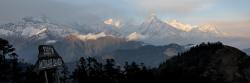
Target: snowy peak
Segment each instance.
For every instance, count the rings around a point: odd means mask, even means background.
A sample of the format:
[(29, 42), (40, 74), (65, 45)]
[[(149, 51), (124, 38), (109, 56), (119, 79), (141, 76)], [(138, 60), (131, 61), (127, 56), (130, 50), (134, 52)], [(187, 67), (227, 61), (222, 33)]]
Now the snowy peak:
[(217, 30), (216, 26), (211, 24), (197, 25), (186, 24), (178, 21), (176, 20), (172, 20), (170, 21), (166, 21), (166, 23), (170, 25), (179, 30), (186, 32), (188, 32), (196, 30), (196, 32), (199, 31), (197, 32), (207, 33), (212, 33), (217, 34), (221, 33)]
[(35, 35), (38, 35), (42, 33), (47, 31), (49, 29), (46, 28), (44, 28), (35, 33)]
[(188, 32), (192, 30), (194, 26), (187, 24), (182, 23), (177, 21), (178, 20), (170, 20), (172, 21), (167, 21), (166, 23), (178, 29), (183, 31)]
[(171, 36), (175, 35), (179, 33), (179, 30), (178, 30), (170, 25), (166, 23), (159, 19), (158, 19), (154, 14), (150, 16), (147, 20), (142, 23), (139, 30), (140, 30), (139, 32), (143, 35), (147, 35), (151, 37), (159, 37), (164, 35), (165, 36)]
[[(220, 33), (216, 28), (215, 26), (210, 24), (202, 25), (195, 25), (187, 24), (174, 20), (165, 22), (159, 19), (154, 15), (151, 15), (148, 19), (141, 24), (138, 32), (139, 33), (144, 36), (143, 40), (145, 43), (149, 43), (159, 45), (170, 44), (168, 43), (175, 42), (184, 44), (187, 42), (192, 43), (190, 42), (197, 41), (203, 41), (210, 40), (215, 38), (222, 37)], [(133, 37), (133, 35), (130, 36)], [(195, 39), (197, 40), (192, 40)]]
[(159, 23), (165, 23), (159, 19), (155, 14), (151, 14), (144, 22), (144, 24), (148, 24), (146, 23), (150, 24)]
[(105, 24), (113, 26), (116, 28), (120, 28), (121, 26), (121, 21), (112, 19), (112, 18), (105, 20), (104, 23)]
[(108, 35), (104, 32), (99, 32), (101, 33), (95, 33), (97, 34), (91, 33), (85, 34), (85, 35), (77, 33), (74, 33), (67, 36), (65, 38), (69, 40), (78, 40), (85, 41), (92, 40), (96, 40), (100, 38), (108, 36), (112, 36), (113, 35)]
[(49, 37), (59, 38), (63, 38), (64, 37), (70, 33), (76, 33), (77, 31), (73, 29), (63, 25), (58, 24), (50, 23), (47, 17), (43, 16), (39, 17), (25, 17), (20, 21), (0, 25), (0, 32), (5, 32), (0, 34), (3, 35), (7, 37), (7, 38), (11, 36), (22, 38), (30, 38), (43, 39)]
[(47, 31), (47, 28), (40, 28), (42, 29), (36, 28), (26, 28), (22, 31), (21, 35), (25, 37), (30, 37), (39, 35)]
[(169, 28), (175, 29), (173, 27), (167, 24), (159, 19), (153, 14), (148, 18), (148, 19), (144, 21), (141, 25), (142, 30), (145, 29), (154, 29), (158, 30), (165, 29), (171, 29)]
[(140, 40), (146, 37), (144, 37), (144, 36), (136, 32), (134, 32), (130, 34), (126, 37), (128, 41), (135, 41)]

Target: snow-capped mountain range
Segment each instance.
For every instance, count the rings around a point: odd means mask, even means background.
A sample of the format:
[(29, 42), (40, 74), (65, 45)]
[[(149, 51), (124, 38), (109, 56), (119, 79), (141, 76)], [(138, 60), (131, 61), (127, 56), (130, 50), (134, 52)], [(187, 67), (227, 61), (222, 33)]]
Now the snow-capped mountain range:
[[(26, 58), (28, 62), (29, 61), (34, 62), (37, 54), (37, 46), (43, 44), (47, 44), (54, 45), (55, 47), (64, 57), (66, 61), (70, 61), (75, 60), (82, 56), (100, 56), (105, 57), (110, 56), (114, 52), (119, 49), (133, 49), (140, 50), (142, 49), (136, 49), (146, 45), (168, 45), (166, 44), (176, 43), (184, 45), (197, 42), (211, 40), (209, 39), (220, 37), (222, 36), (218, 30), (213, 25), (193, 26), (189, 25), (175, 21), (169, 22), (165, 22), (159, 19), (155, 16), (152, 16), (147, 19), (140, 25), (127, 25), (121, 21), (117, 20), (109, 19), (103, 21), (105, 22), (98, 24), (94, 25), (82, 24), (76, 24), (68, 25), (58, 24), (51, 22), (45, 17), (25, 17), (19, 21), (0, 25), (0, 37), (6, 39), (12, 43), (17, 49), (17, 53), (23, 55), (22, 58)], [(181, 49), (179, 48), (183, 46), (180, 46), (177, 48), (167, 46), (167, 48), (173, 50), (174, 48), (174, 53), (179, 52), (175, 50)], [(161, 49), (161, 51), (156, 52), (163, 52), (161, 56), (167, 57), (163, 54), (170, 54), (165, 51)], [(151, 58), (149, 57), (143, 57), (146, 58)], [(153, 48), (158, 48), (157, 46)], [(133, 54), (132, 52), (128, 54)]]
[(213, 39), (217, 39), (223, 37), (223, 33), (218, 30), (217, 30), (216, 26), (212, 25), (213, 24), (197, 25), (193, 26), (193, 25), (186, 24), (176, 21), (177, 20), (169, 21), (165, 22), (161, 20), (154, 15), (152, 15), (140, 25), (138, 30), (137, 32), (144, 38), (141, 38), (141, 40), (147, 43), (149, 43), (157, 45), (161, 45), (168, 44), (171, 42), (173, 42), (181, 44), (194, 43), (208, 41), (212, 41)]
[(33, 18), (35, 17), (27, 17), (25, 18), (24, 18), (20, 21), (13, 23), (11, 23), (0, 25), (0, 31), (1, 31), (0, 35), (3, 36), (11, 36), (13, 35), (17, 37), (30, 38), (38, 36), (44, 36), (41, 38), (45, 38), (45, 36), (51, 35), (49, 36), (63, 37), (71, 33), (76, 33), (77, 31), (71, 28), (64, 26), (51, 23), (50, 23), (46, 21), (41, 17)]
[[(175, 42), (177, 41), (163, 41), (166, 40), (176, 40), (178, 41), (184, 39), (184, 40), (189, 39), (196, 38), (196, 40), (200, 40), (207, 39), (215, 37), (220, 37), (223, 35), (216, 28), (214, 25), (208, 25), (194, 26), (182, 23), (175, 20), (165, 22), (159, 19), (154, 15), (152, 15), (140, 25), (135, 28), (135, 30), (131, 30), (129, 31), (123, 32), (127, 27), (120, 26), (121, 22), (119, 21), (115, 21), (112, 19), (105, 20), (104, 22), (97, 25), (87, 25), (91, 27), (78, 27), (70, 25), (69, 26), (65, 25), (61, 25), (53, 23), (50, 23), (47, 18), (41, 17), (26, 17), (24, 18), (20, 21), (13, 23), (4, 24), (0, 25), (0, 34), (3, 38), (3, 36), (8, 36), (13, 35), (17, 37), (28, 38), (36, 37), (39, 36), (38, 40), (39, 39), (42, 39), (49, 35), (54, 37), (63, 38), (71, 34), (78, 35), (78, 37), (84, 40), (84, 39), (99, 38), (94, 36), (114, 36), (121, 38), (126, 38), (129, 40), (137, 41), (141, 41), (152, 44), (161, 45), (167, 44), (170, 43)], [(87, 32), (81, 32), (83, 31), (89, 31)], [(178, 43), (182, 43), (183, 42), (176, 42)], [(160, 42), (155, 42), (156, 40)]]

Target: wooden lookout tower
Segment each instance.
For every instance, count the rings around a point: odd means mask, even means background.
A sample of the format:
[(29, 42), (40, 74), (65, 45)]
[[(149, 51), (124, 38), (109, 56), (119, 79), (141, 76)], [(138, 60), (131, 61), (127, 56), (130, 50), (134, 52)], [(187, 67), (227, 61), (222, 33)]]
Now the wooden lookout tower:
[(40, 45), (38, 48), (39, 52), (38, 57), (35, 67), (36, 65), (35, 70), (39, 75), (40, 77), (38, 78), (42, 81), (39, 82), (46, 83), (60, 83), (59, 76), (58, 68), (63, 66), (64, 64), (63, 60), (62, 59), (59, 55), (51, 45)]

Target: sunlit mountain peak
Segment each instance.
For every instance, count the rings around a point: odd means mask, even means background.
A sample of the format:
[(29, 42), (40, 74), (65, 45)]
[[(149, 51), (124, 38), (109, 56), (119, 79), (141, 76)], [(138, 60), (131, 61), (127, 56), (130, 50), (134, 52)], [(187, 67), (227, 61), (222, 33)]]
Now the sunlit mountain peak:
[(127, 36), (127, 40), (130, 41), (134, 41), (139, 40), (143, 38), (144, 38), (144, 36), (136, 32), (134, 32), (132, 33)]
[(212, 33), (210, 32), (217, 34), (221, 33), (217, 30), (216, 25), (210, 24), (196, 25), (187, 24), (180, 22), (176, 20), (172, 20), (170, 21), (166, 21), (167, 24), (171, 25), (171, 26), (183, 31), (188, 32), (189, 32), (195, 29), (200, 31), (203, 32), (207, 32)]
[(104, 24), (111, 25), (117, 28), (120, 28), (121, 26), (121, 21), (112, 19), (113, 18), (111, 18), (106, 20), (105, 19)]
[(146, 23), (152, 23), (157, 22), (161, 22), (161, 21), (157, 16), (155, 13), (151, 13), (153, 14), (150, 14), (145, 22)]
[(172, 20), (170, 21), (166, 21), (166, 23), (178, 29), (183, 31), (188, 32), (192, 30), (194, 26), (190, 25), (191, 24), (186, 24), (179, 22), (176, 20)]
[(103, 32), (99, 32), (101, 33), (95, 33), (97, 34), (91, 33), (85, 34), (85, 35), (77, 33), (71, 34), (71, 36), (68, 36), (68, 39), (72, 39), (72, 37), (74, 41), (75, 38), (82, 40), (83, 41), (91, 40), (95, 40), (102, 37), (109, 36), (107, 35)]

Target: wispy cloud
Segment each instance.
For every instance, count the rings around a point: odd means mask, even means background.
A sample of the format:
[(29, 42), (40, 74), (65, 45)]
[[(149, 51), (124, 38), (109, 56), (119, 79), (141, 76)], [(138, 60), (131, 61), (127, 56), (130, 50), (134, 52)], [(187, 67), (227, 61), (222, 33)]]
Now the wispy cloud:
[(249, 33), (250, 35), (250, 20), (238, 20), (238, 21), (231, 20), (229, 21), (214, 21), (210, 23), (217, 25), (217, 26), (220, 30), (224, 30), (223, 31), (228, 33), (229, 36), (237, 37), (246, 38), (250, 38)]
[(139, 7), (148, 11), (166, 13), (175, 13), (184, 14), (194, 11), (198, 9), (200, 9), (205, 8), (210, 6), (208, 5), (214, 4), (212, 3), (216, 0), (134, 0), (135, 4), (137, 4)]

